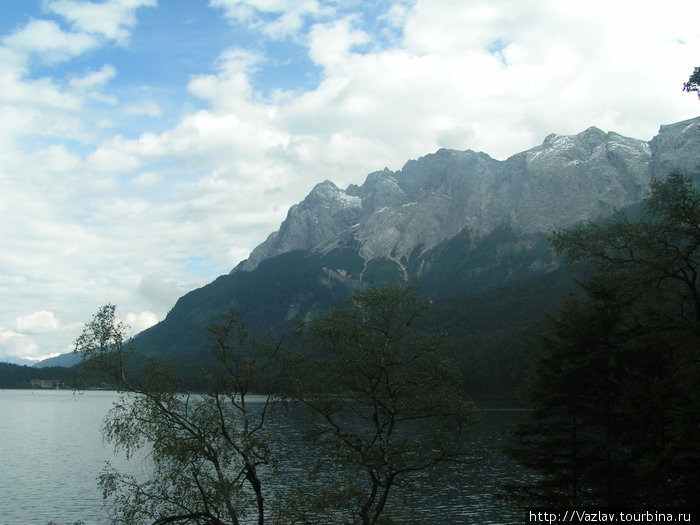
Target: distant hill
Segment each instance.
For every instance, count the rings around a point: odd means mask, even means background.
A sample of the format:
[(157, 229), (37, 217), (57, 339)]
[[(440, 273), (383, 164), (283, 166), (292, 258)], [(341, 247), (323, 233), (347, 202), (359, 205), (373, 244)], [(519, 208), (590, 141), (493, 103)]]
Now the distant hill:
[(69, 368), (74, 366), (78, 364), (81, 360), (80, 355), (72, 353), (61, 354), (61, 355), (43, 360), (39, 362), (34, 365), (35, 368), (56, 367), (64, 367)]

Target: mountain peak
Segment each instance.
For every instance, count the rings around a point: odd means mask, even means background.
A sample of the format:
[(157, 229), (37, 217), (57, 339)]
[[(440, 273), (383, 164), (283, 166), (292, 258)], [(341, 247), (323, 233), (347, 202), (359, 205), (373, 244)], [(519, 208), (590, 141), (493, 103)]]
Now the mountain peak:
[(360, 197), (348, 194), (330, 181), (326, 180), (316, 185), (301, 203), (291, 207), (279, 230), (269, 235), (266, 241), (253, 250), (248, 258), (240, 263), (233, 271), (251, 271), (263, 260), (284, 253), (297, 250), (308, 250), (332, 237), (343, 230), (357, 223), (362, 213), (362, 201)]
[(317, 196), (321, 197), (332, 198), (340, 189), (331, 181), (327, 179), (315, 185), (308, 196)]
[(313, 209), (318, 207), (335, 208), (345, 208), (362, 207), (362, 202), (359, 197), (347, 194), (346, 192), (339, 188), (332, 181), (326, 180), (315, 186), (303, 201), (298, 205), (302, 208), (307, 209)]
[(551, 134), (547, 136), (541, 146), (533, 149), (540, 149), (545, 151), (568, 152), (566, 153), (577, 152), (576, 155), (590, 155), (595, 148), (605, 144), (611, 136), (597, 127), (590, 127), (585, 130), (575, 135), (567, 135)]

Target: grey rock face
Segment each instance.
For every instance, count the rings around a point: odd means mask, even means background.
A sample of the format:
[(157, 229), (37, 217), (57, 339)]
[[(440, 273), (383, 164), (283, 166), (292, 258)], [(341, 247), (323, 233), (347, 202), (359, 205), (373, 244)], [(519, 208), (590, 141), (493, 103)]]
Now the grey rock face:
[(296, 250), (308, 250), (358, 222), (362, 214), (362, 203), (360, 197), (349, 195), (330, 181), (325, 181), (316, 185), (305, 199), (300, 203), (291, 207), (279, 230), (269, 235), (266, 241), (254, 249), (249, 258), (239, 264), (234, 270), (251, 271), (264, 259), (283, 253)]
[(659, 133), (651, 140), (650, 145), (653, 157), (650, 167), (652, 176), (657, 177), (662, 177), (672, 170), (677, 169), (686, 174), (696, 177), (700, 177), (700, 117), (668, 125), (661, 126)]
[(597, 128), (591, 128), (574, 136), (549, 135), (541, 146), (516, 155), (505, 161), (502, 183), (495, 188), (501, 206), (500, 213), (510, 215), (511, 225), (525, 233), (546, 232), (584, 220), (593, 219), (640, 200), (648, 194), (649, 178), (650, 147), (646, 142), (624, 137), (615, 133), (606, 134)]
[(479, 152), (443, 150), (409, 162), (397, 173), (387, 169), (370, 174), (362, 186), (351, 185), (345, 192), (328, 181), (318, 184), (301, 203), (292, 207), (278, 232), (274, 233), (233, 270), (253, 270), (262, 259), (294, 250), (330, 250), (341, 241), (354, 240), (364, 260), (386, 257), (401, 263), (416, 249), (427, 250), (467, 228), (473, 236), (485, 236), (504, 223), (523, 234), (547, 232), (584, 220), (591, 220), (638, 201), (648, 194), (651, 176), (662, 176), (675, 168), (700, 175), (700, 118), (662, 127), (651, 143), (592, 128), (573, 136), (549, 135), (541, 145), (501, 161)]

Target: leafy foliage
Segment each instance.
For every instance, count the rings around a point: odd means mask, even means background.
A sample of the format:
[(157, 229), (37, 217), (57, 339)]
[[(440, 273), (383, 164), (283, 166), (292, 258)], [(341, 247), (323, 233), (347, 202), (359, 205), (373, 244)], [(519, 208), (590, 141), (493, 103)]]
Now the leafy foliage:
[(693, 72), (686, 83), (684, 83), (683, 87), (683, 91), (690, 92), (698, 92), (698, 96), (700, 99), (700, 67), (695, 67)]
[[(170, 365), (153, 359), (134, 365), (133, 341), (124, 341), (126, 327), (118, 322), (114, 305), (105, 305), (86, 326), (75, 346), (84, 358), (84, 372), (108, 378), (125, 393), (109, 412), (104, 427), (105, 438), (129, 457), (147, 450), (154, 471), (145, 478), (120, 472), (107, 465), (99, 480), (105, 499), (110, 502), (114, 523), (131, 524), (149, 523), (236, 524), (253, 519), (259, 523), (325, 523), (340, 516), (366, 524), (383, 522), (392, 489), (411, 486), (419, 475), (435, 471), (440, 464), (461, 460), (460, 427), (475, 420), (475, 408), (462, 394), (459, 372), (449, 354), (449, 344), (443, 335), (422, 329), (417, 322), (431, 307), (407, 288), (389, 287), (356, 292), (346, 303), (304, 326), (302, 352), (283, 362), (288, 392), (309, 411), (311, 424), (305, 447), (318, 461), (310, 471), (312, 484), (293, 500), (287, 492), (264, 490), (262, 474), (276, 477), (280, 451), (268, 421), (272, 394), (259, 404), (251, 404), (251, 387), (270, 366), (274, 377), (280, 370), (270, 359), (280, 353), (282, 343), (260, 345), (251, 340), (239, 314), (232, 312), (220, 317), (209, 327), (211, 351), (219, 369), (209, 369), (202, 380), (209, 386), (204, 394), (188, 394), (181, 378)], [(265, 495), (275, 493), (275, 501), (266, 501)]]
[(307, 351), (290, 359), (289, 368), (293, 370), (291, 388), (296, 400), (310, 411), (309, 438), (319, 452), (317, 472), (333, 472), (333, 465), (343, 465), (342, 476), (317, 479), (324, 487), (316, 494), (323, 494), (322, 502), (314, 501), (326, 511), (336, 511), (357, 523), (376, 524), (385, 513), (392, 489), (415, 482), (415, 474), (433, 470), (442, 463), (459, 460), (461, 456), (458, 438), (461, 425), (475, 421), (475, 407), (464, 397), (458, 369), (449, 355), (450, 346), (444, 335), (417, 328), (417, 320), (429, 312), (429, 302), (419, 299), (411, 289), (389, 286), (358, 291), (347, 301), (303, 329)]
[(634, 223), (621, 213), (603, 225), (585, 224), (552, 235), (553, 248), (572, 262), (587, 261), (591, 273), (581, 285), (583, 296), (570, 299), (559, 315), (551, 320), (551, 329), (536, 360), (527, 396), (534, 409), (529, 421), (517, 428), (509, 453), (542, 476), (530, 486), (511, 487), (517, 495), (533, 504), (586, 505), (691, 505), (700, 489), (700, 448), (696, 437), (700, 422), (700, 289), (697, 276), (700, 269), (700, 197), (690, 178), (672, 172), (667, 179), (653, 181), (652, 194), (645, 205), (645, 215)]
[(128, 365), (130, 350), (124, 340), (125, 326), (116, 320), (116, 308), (108, 304), (98, 311), (76, 342), (76, 351), (82, 352), (85, 368), (97, 371), (109, 378), (125, 393), (108, 414), (104, 428), (105, 439), (130, 456), (147, 446), (154, 469), (150, 478), (144, 480), (116, 471), (108, 465), (99, 478), (105, 499), (112, 500), (113, 523), (133, 524), (147, 522), (154, 523), (239, 524), (242, 517), (252, 512), (260, 525), (266, 520), (260, 468), (273, 464), (270, 446), (272, 438), (265, 425), (270, 397), (255, 409), (250, 406), (249, 391), (253, 377), (259, 372), (258, 364), (238, 352), (248, 344), (248, 334), (236, 313), (223, 314), (210, 328), (214, 356), (226, 373), (222, 376), (211, 375), (208, 379), (209, 389), (205, 394), (195, 395), (185, 392), (180, 378), (169, 365), (152, 360), (143, 365), (136, 376)]

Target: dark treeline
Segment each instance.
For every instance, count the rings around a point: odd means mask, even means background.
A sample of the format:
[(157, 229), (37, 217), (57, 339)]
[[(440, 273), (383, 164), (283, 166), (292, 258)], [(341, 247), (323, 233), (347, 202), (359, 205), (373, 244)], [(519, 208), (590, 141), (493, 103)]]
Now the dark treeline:
[(33, 379), (56, 380), (68, 387), (72, 384), (73, 372), (69, 369), (62, 367), (54, 367), (36, 368), (25, 365), (19, 365), (7, 363), (0, 363), (0, 388), (12, 389), (33, 388), (31, 383)]

